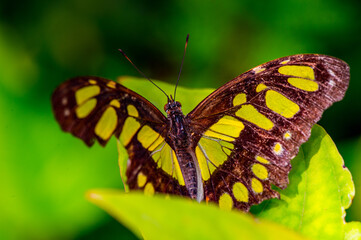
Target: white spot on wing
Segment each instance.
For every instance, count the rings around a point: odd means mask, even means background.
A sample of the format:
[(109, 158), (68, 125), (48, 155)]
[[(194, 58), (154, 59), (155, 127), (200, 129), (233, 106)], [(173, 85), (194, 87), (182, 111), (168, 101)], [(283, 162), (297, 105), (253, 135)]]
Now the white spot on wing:
[(265, 68), (263, 68), (260, 66), (253, 68), (254, 73), (256, 74), (261, 72), (265, 70)]
[(64, 111), (64, 116), (66, 116), (66, 117), (70, 115), (70, 110), (66, 108)]
[(336, 78), (336, 75), (331, 69), (327, 69), (328, 73), (333, 77)]
[(68, 103), (68, 99), (65, 97), (63, 97), (61, 103), (63, 104), (61, 105), (66, 105)]
[(281, 144), (277, 142), (277, 144), (276, 142), (273, 148), (273, 152), (277, 155), (281, 155), (283, 153), (283, 149), (284, 150), (282, 145)]
[(288, 131), (284, 133), (283, 137), (286, 141), (287, 140), (291, 139), (292, 135), (289, 131)]

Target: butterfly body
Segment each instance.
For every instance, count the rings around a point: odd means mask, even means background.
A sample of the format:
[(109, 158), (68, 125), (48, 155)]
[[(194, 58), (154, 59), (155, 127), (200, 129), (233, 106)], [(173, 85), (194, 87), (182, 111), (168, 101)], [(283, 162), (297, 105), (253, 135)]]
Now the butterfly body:
[(191, 128), (186, 120), (184, 115), (181, 109), (181, 104), (172, 99), (167, 102), (164, 108), (168, 116), (169, 131), (168, 135), (169, 139), (168, 142), (173, 143), (173, 148), (175, 152), (176, 158), (178, 162), (186, 187), (190, 197), (199, 201), (203, 200), (204, 193), (203, 192), (203, 184), (202, 180), (199, 166), (195, 154), (194, 149), (194, 145), (192, 141), (191, 134), (190, 130)]
[(279, 197), (279, 193), (272, 188), (273, 185), (282, 189), (288, 186), (288, 174), (291, 168), (290, 162), (296, 155), (301, 144), (309, 138), (312, 126), (320, 119), (323, 112), (335, 102), (341, 100), (345, 94), (349, 81), (349, 67), (345, 62), (333, 57), (315, 54), (299, 54), (274, 60), (253, 68), (230, 81), (212, 93), (197, 105), (195, 109), (186, 115), (182, 112), (180, 104), (172, 99), (165, 104), (166, 116), (150, 102), (143, 97), (118, 83), (99, 77), (76, 77), (65, 82), (54, 91), (52, 101), (54, 114), (62, 129), (81, 139), (90, 147), (96, 140), (104, 146), (113, 134), (127, 150), (129, 159), (126, 174), (126, 182), (130, 189), (139, 190), (152, 194), (156, 192), (186, 196), (201, 201), (214, 202), (225, 208), (236, 208), (246, 211), (254, 204), (258, 204), (266, 199)]

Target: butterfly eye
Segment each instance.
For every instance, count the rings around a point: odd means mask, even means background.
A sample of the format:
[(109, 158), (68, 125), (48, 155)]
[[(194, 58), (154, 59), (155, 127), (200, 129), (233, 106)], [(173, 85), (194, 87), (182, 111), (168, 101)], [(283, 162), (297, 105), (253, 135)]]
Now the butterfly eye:
[(179, 107), (181, 107), (182, 106), (180, 102), (176, 102), (176, 106)]
[(169, 104), (168, 103), (164, 105), (164, 110), (166, 113), (169, 108)]

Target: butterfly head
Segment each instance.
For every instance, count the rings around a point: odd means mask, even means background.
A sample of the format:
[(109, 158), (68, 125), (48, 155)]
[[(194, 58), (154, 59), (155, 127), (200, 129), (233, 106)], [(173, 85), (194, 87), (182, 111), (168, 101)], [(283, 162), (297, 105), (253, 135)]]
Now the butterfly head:
[(164, 108), (165, 112), (169, 115), (172, 112), (181, 112), (181, 103), (177, 101), (174, 101), (172, 97), (168, 100), (167, 104), (165, 104)]

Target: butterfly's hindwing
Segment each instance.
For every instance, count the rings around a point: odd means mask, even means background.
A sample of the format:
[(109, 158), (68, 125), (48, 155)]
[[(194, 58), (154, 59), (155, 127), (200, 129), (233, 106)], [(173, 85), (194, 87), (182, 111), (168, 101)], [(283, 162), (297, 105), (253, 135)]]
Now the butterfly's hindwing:
[(188, 195), (180, 169), (173, 150), (166, 141), (158, 142), (154, 149), (145, 148), (143, 144), (140, 142), (142, 139), (134, 136), (128, 146), (126, 147), (129, 155), (128, 165), (126, 173), (127, 179), (127, 183), (130, 189), (136, 190), (139, 189), (143, 189), (145, 193), (152, 194), (153, 192), (157, 192), (181, 195)]
[[(309, 138), (312, 125), (319, 120), (324, 110), (334, 102), (342, 99), (348, 86), (349, 76), (349, 66), (341, 60), (326, 56), (309, 54), (311, 55), (296, 55), (275, 60), (255, 68), (243, 74), (229, 82), (214, 92), (204, 100), (187, 116), (193, 131), (199, 140), (195, 148), (202, 172), (211, 172), (202, 176), (205, 181), (206, 196), (208, 200), (217, 202), (221, 205), (233, 206), (247, 211), (251, 205), (257, 204), (266, 199), (279, 196), (277, 192), (271, 189), (272, 184), (284, 189), (288, 183), (288, 174), (291, 168), (290, 161), (298, 152), (299, 146)], [(216, 155), (218, 160), (213, 160)], [(219, 145), (227, 145), (226, 148)]]

